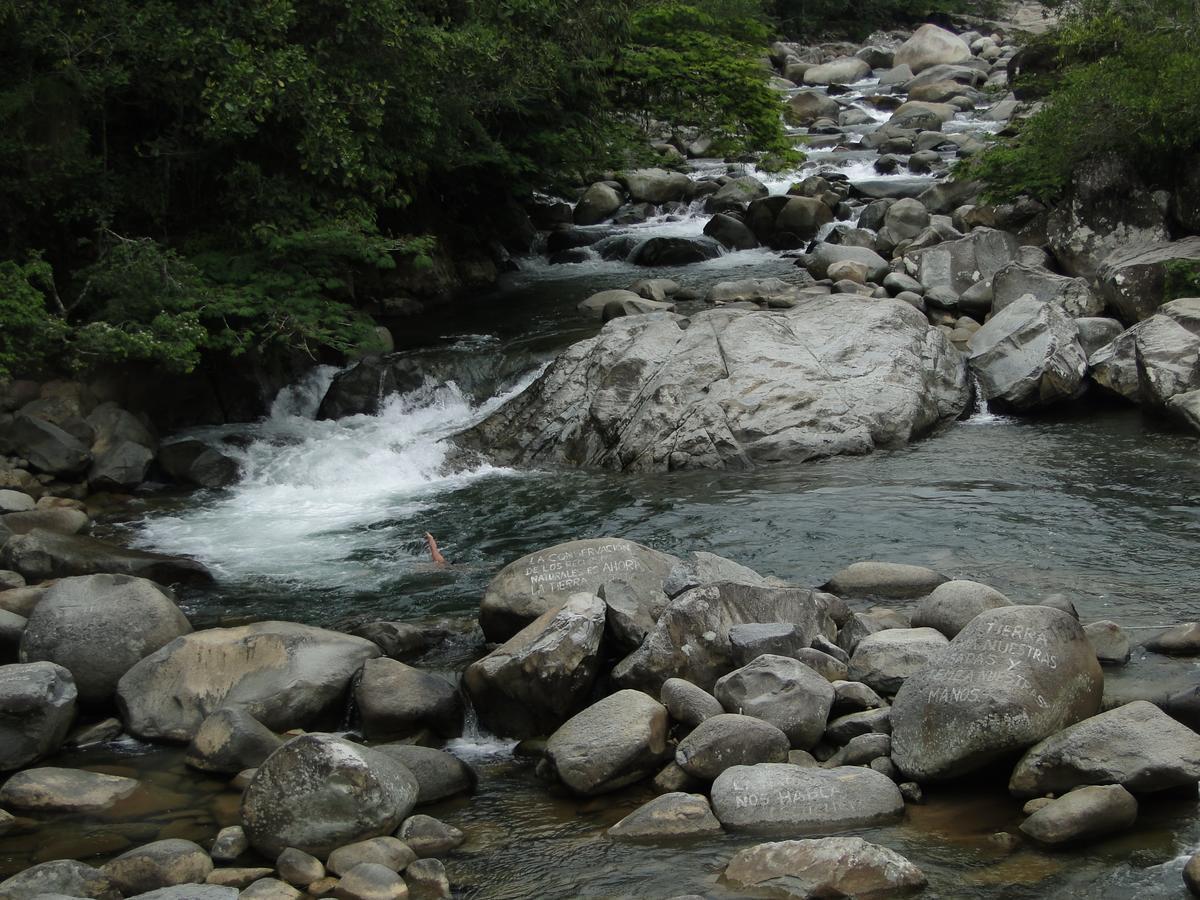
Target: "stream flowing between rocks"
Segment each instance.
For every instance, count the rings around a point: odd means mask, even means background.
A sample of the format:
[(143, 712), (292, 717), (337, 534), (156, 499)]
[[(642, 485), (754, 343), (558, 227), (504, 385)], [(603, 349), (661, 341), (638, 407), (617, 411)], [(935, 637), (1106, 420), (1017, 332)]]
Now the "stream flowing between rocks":
[[(455, 464), (445, 440), (526, 387), (555, 353), (600, 329), (575, 306), (597, 290), (626, 287), (639, 277), (670, 277), (701, 294), (716, 281), (795, 274), (793, 261), (759, 248), (688, 266), (654, 269), (594, 257), (562, 266), (527, 258), (496, 293), (462, 303), (433, 322), (415, 321), (405, 352), (435, 356), (459, 376), (388, 399), (379, 414), (319, 422), (315, 410), (335, 371), (324, 367), (279, 395), (269, 417), (254, 425), (199, 430), (239, 460), (242, 478), (228, 489), (146, 501), (107, 527), (141, 546), (198, 558), (218, 576), (215, 587), (186, 594), (182, 606), (196, 628), (270, 618), (334, 626), (358, 619), (386, 619), (449, 627), (453, 635), (418, 663), (455, 678), (483, 647), (475, 616), (486, 584), (506, 563), (540, 548), (583, 537), (620, 536), (675, 555), (704, 549), (793, 583), (817, 585), (854, 560), (882, 559), (927, 565), (951, 577), (985, 581), (1019, 602), (1065, 593), (1085, 621), (1114, 619), (1137, 640), (1144, 627), (1194, 619), (1200, 484), (1195, 438), (1148, 420), (1131, 408), (1075, 406), (1063, 413), (1021, 418), (975, 413), (906, 448), (747, 471), (628, 474), (592, 471), (525, 471)], [(447, 748), (477, 768), (478, 792), (421, 809), (464, 830), (469, 840), (446, 865), (457, 895), (471, 898), (743, 896), (720, 883), (720, 870), (736, 850), (760, 842), (743, 834), (647, 846), (612, 842), (602, 832), (653, 795), (647, 784), (582, 801), (544, 783), (512, 746), (471, 727)], [(1004, 778), (980, 778), (928, 792), (925, 805), (909, 805), (903, 824), (855, 831), (904, 854), (926, 872), (929, 897), (1184, 897), (1180, 868), (1200, 842), (1196, 797), (1146, 800), (1134, 831), (1075, 850), (1003, 849), (989, 837), (1019, 824), (1021, 803), (1003, 790)], [(224, 782), (184, 770), (182, 751), (124, 740), (50, 760), (140, 777), (144, 786), (101, 818), (63, 823), (50, 843), (43, 834), (0, 839), (0, 876), (46, 858), (103, 856), (160, 836), (210, 840), (217, 827), (237, 822), (237, 796)], [(1105, 670), (1108, 697), (1164, 695), (1196, 681), (1196, 663), (1148, 654), (1138, 646), (1128, 667)], [(913, 177), (909, 172), (879, 177), (871, 167), (872, 154), (816, 150), (800, 171), (764, 178), (773, 194), (809, 173), (840, 171), (852, 180)], [(699, 206), (625, 229), (639, 236), (699, 236), (709, 217)], [(436, 535), (452, 566), (433, 568), (421, 539), (426, 530)], [(989, 130), (995, 126), (964, 115), (946, 127)], [(854, 85), (851, 102), (874, 86)]]

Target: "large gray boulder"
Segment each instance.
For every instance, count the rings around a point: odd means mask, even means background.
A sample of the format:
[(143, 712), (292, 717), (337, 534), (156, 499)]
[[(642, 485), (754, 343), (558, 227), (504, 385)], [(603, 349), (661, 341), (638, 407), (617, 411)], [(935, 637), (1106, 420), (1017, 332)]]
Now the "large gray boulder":
[(660, 607), (666, 602), (661, 590), (664, 580), (678, 562), (677, 558), (624, 539), (609, 537), (567, 542), (526, 555), (505, 566), (489, 583), (480, 606), (480, 624), (486, 638), (495, 642), (506, 641), (552, 608), (557, 608), (571, 596), (578, 593), (594, 594), (608, 581), (623, 581), (640, 597), (644, 597), (647, 608)]
[(119, 680), (116, 699), (128, 731), (149, 740), (191, 741), (204, 719), (223, 706), (239, 706), (275, 732), (312, 725), (328, 715), (340, 716), (351, 679), (367, 660), (381, 655), (378, 647), (367, 640), (310, 626), (284, 622), (263, 622), (239, 627), (209, 629), (182, 636), (137, 663)]
[(257, 767), (282, 745), (283, 741), (242, 708), (226, 706), (219, 709), (203, 721), (189, 746), (185, 760), (187, 765), (200, 770), (234, 775), (244, 770)]
[(763, 463), (800, 461), (905, 444), (960, 415), (971, 394), (962, 357), (918, 311), (903, 302), (841, 295), (804, 300), (786, 311), (708, 310), (688, 319), (668, 314), (612, 320), (598, 336), (573, 345), (528, 389), (458, 440), (505, 464), (565, 463), (637, 471), (691, 468), (743, 468)]
[(579, 303), (577, 308), (580, 312), (598, 319), (613, 318), (619, 309), (619, 315), (634, 315), (659, 311), (674, 311), (675, 304), (646, 299), (631, 291), (625, 290), (605, 290), (592, 295)]
[(723, 714), (725, 710), (717, 699), (707, 692), (682, 678), (669, 678), (663, 684), (660, 694), (660, 700), (667, 709), (673, 720), (689, 727), (694, 728), (707, 719)]
[(1094, 279), (1112, 252), (1168, 240), (1165, 210), (1137, 175), (1132, 162), (1114, 154), (1081, 164), (1076, 171), (1067, 197), (1052, 209), (1046, 223), (1047, 242), (1061, 269), (1069, 275)]
[(0, 771), (13, 770), (27, 765), (57, 750), (71, 726), (75, 715), (77, 692), (70, 672), (62, 667), (48, 662), (0, 666)]
[(692, 551), (683, 557), (672, 569), (663, 585), (663, 589), (668, 598), (673, 598), (694, 587), (721, 582), (735, 582), (753, 585), (769, 585), (770, 580), (751, 569), (732, 560), (704, 551)]
[(904, 681), (891, 708), (892, 758), (900, 770), (909, 780), (930, 781), (952, 778), (979, 769), (994, 760), (1026, 748), (1098, 711), (1104, 684), (1099, 664), (1077, 619), (1059, 610), (1042, 606), (1009, 606), (980, 613), (930, 663)]
[(613, 672), (613, 680), (622, 686), (639, 688), (658, 694), (667, 678), (680, 677), (707, 690), (712, 689), (718, 679), (736, 666), (728, 633), (733, 626), (746, 623), (779, 622), (794, 624), (808, 643), (818, 634), (833, 634), (833, 625), (825, 605), (812, 591), (796, 588), (780, 588), (724, 582), (691, 589), (670, 601), (654, 629), (647, 636), (640, 647), (618, 664)]
[(306, 734), (289, 741), (261, 764), (242, 795), (241, 807), (242, 823), (251, 845), (268, 859), (275, 859), (285, 848), (292, 847), (322, 858), (344, 844), (392, 833), (408, 815), (417, 801), (418, 785), (410, 771), (392, 757), (327, 734)]
[(838, 58), (822, 64), (809, 67), (803, 77), (804, 83), (810, 85), (847, 85), (855, 83), (869, 76), (871, 72), (871, 66), (863, 60), (852, 56)]
[(1165, 293), (1167, 273), (1173, 264), (1200, 266), (1200, 236), (1190, 236), (1177, 241), (1161, 241), (1120, 246), (1104, 259), (1098, 274), (1101, 294), (1118, 317), (1130, 324), (1147, 319), (1157, 311), (1166, 297)]
[(462, 732), (463, 708), (456, 684), (442, 676), (410, 666), (396, 660), (381, 657), (365, 661), (354, 687), (354, 697), (359, 713), (363, 734), (368, 740), (407, 737), (426, 728), (444, 737), (454, 737)]
[(821, 118), (829, 118), (836, 119), (841, 108), (835, 100), (822, 92), (809, 90), (798, 92), (788, 99), (784, 109), (785, 120), (790, 124), (800, 126), (806, 126)]
[[(890, 266), (878, 253), (868, 248), (849, 245), (821, 242), (810, 252), (799, 258), (814, 278), (828, 278), (829, 268), (837, 263), (846, 261), (860, 264), (865, 267), (868, 280), (879, 283), (890, 271)], [(850, 295), (834, 295), (843, 298)]]
[(231, 457), (197, 439), (185, 438), (160, 445), (158, 462), (169, 475), (178, 481), (206, 488), (217, 488), (236, 482), (239, 471), (237, 462)]
[(585, 226), (598, 224), (612, 217), (622, 205), (623, 199), (620, 193), (610, 186), (600, 181), (591, 185), (583, 194), (573, 212), (574, 224)]
[(690, 181), (686, 175), (657, 168), (648, 168), (619, 173), (617, 179), (626, 189), (634, 202), (646, 202), (658, 204), (685, 199), (690, 189)]
[(970, 367), (977, 376), (985, 399), (1002, 407), (1020, 411), (1036, 409), (1074, 398), (1081, 393), (1087, 365), (1074, 320), (1059, 307), (1025, 295), (995, 315), (971, 337)]
[(997, 273), (1018, 259), (1019, 246), (1016, 238), (1007, 232), (988, 228), (979, 228), (964, 237), (908, 253), (905, 258), (906, 265), (917, 279), (927, 289), (941, 287), (959, 295), (980, 282), (990, 282)]
[(547, 757), (566, 786), (578, 794), (591, 795), (612, 791), (654, 774), (669, 755), (667, 736), (669, 722), (667, 710), (653, 698), (639, 691), (621, 690), (592, 705), (574, 716), (551, 735), (546, 746)]
[(924, 596), (948, 580), (944, 575), (926, 567), (881, 561), (860, 561), (840, 570), (824, 585), (825, 589), (840, 597), (874, 597), (894, 599), (908, 599)]
[(1200, 298), (1183, 298), (1163, 304), (1155, 314), (1118, 335), (1112, 342), (1093, 353), (1089, 361), (1092, 379), (1101, 386), (1135, 403), (1162, 411), (1173, 398), (1200, 388)]
[(610, 838), (625, 840), (652, 840), (690, 838), (710, 836), (723, 832), (720, 824), (713, 815), (707, 799), (701, 794), (689, 794), (681, 792), (672, 792), (658, 796), (635, 810), (609, 829), (607, 833)]
[(1081, 785), (1096, 784), (1119, 784), (1133, 792), (1148, 792), (1197, 784), (1200, 779), (1200, 734), (1173, 719), (1152, 703), (1138, 700), (1081, 721), (1051, 736), (1030, 748), (1016, 765), (1009, 782), (1009, 791), (1020, 797), (1032, 797), (1050, 793), (1061, 794)]
[(907, 678), (924, 667), (948, 646), (949, 642), (941, 632), (929, 627), (888, 628), (864, 637), (857, 645), (849, 662), (849, 678), (867, 685), (877, 692), (883, 694), (895, 694)]
[(126, 897), (176, 885), (201, 885), (214, 869), (213, 861), (202, 847), (192, 841), (180, 839), (165, 839), (146, 844), (123, 853), (104, 865), (101, 870)]
[(22, 662), (50, 661), (70, 670), (81, 702), (98, 703), (110, 700), (121, 677), (140, 660), (193, 629), (175, 603), (154, 582), (126, 575), (89, 575), (56, 580), (31, 614), (20, 646)]
[(0, 788), (0, 808), (41, 813), (63, 813), (72, 814), (95, 813), (108, 809), (133, 794), (141, 784), (135, 779), (78, 769), (55, 767), (26, 768), (11, 776)]
[(903, 43), (896, 49), (893, 59), (895, 66), (908, 66), (914, 74), (937, 65), (950, 65), (964, 62), (972, 58), (970, 47), (957, 35), (933, 24), (925, 24), (919, 28)]
[(110, 402), (97, 406), (87, 418), (87, 423), (93, 428), (95, 435), (91, 448), (93, 460), (87, 474), (88, 481), (93, 490), (120, 490), (132, 488), (144, 481), (155, 457), (156, 439), (142, 422), (130, 412)]
[(119, 900), (121, 894), (100, 870), (75, 860), (55, 860), (32, 866), (0, 883), (0, 897), (4, 900), (29, 900), (43, 896), (75, 898), (92, 898), (96, 900)]
[(833, 685), (821, 675), (798, 660), (782, 656), (765, 654), (717, 680), (713, 693), (726, 710), (752, 716), (775, 725), (786, 735), (792, 748), (807, 750), (814, 746), (822, 736), (835, 695)]
[(948, 638), (954, 638), (976, 615), (988, 610), (1011, 605), (1011, 601), (1003, 594), (987, 585), (972, 581), (954, 580), (938, 586), (927, 596), (920, 600), (911, 620), (914, 627), (927, 627), (936, 629)]
[(1124, 830), (1136, 822), (1138, 801), (1121, 785), (1085, 786), (1069, 793), (1040, 808), (1021, 824), (1020, 829), (1026, 836), (1041, 844), (1058, 845), (1102, 836)]
[(704, 201), (706, 210), (713, 213), (721, 213), (743, 208), (750, 202), (768, 196), (769, 190), (760, 180), (751, 176), (741, 176), (730, 180)]
[(904, 800), (894, 782), (884, 775), (865, 767), (808, 768), (784, 763), (763, 763), (750, 766), (735, 766), (727, 769), (713, 782), (710, 800), (716, 817), (728, 831), (797, 834), (840, 831), (895, 821), (903, 814)]
[(29, 582), (69, 576), (106, 573), (138, 576), (166, 585), (175, 583), (196, 584), (211, 584), (212, 576), (202, 564), (190, 559), (119, 547), (86, 536), (61, 534), (43, 529), (35, 529), (27, 534), (10, 538), (0, 549), (0, 566), (20, 572)]
[(26, 459), (34, 469), (51, 475), (74, 476), (83, 472), (91, 462), (91, 455), (87, 447), (76, 437), (57, 425), (45, 419), (21, 413), (0, 420), (0, 451)]
[(687, 774), (699, 779), (712, 780), (732, 766), (743, 766), (769, 762), (787, 762), (790, 740), (776, 725), (753, 716), (736, 713), (727, 713), (708, 718), (680, 741), (675, 754), (675, 763)]
[(460, 794), (472, 792), (477, 782), (477, 778), (473, 770), (466, 763), (444, 750), (403, 743), (391, 743), (373, 747), (377, 752), (387, 755), (404, 765), (417, 780), (419, 789), (417, 804), (422, 805)]
[(574, 593), (562, 604), (549, 610), (505, 643), (467, 668), (463, 676), (463, 684), (482, 723), (493, 733), (520, 738), (548, 734), (586, 704), (599, 671), (601, 642), (606, 622), (606, 603), (592, 593)]
[(885, 847), (870, 843), (859, 837), (827, 837), (807, 840), (792, 840), (760, 844), (740, 851), (732, 857), (724, 872), (724, 879), (735, 887), (779, 891), (782, 896), (799, 900), (841, 897), (894, 897), (922, 889), (927, 882), (924, 874), (905, 857)]
[(997, 271), (992, 279), (993, 313), (999, 312), (1023, 296), (1031, 295), (1041, 302), (1050, 303), (1060, 307), (1072, 318), (1098, 317), (1104, 309), (1104, 301), (1096, 296), (1090, 288), (1086, 279), (1056, 274), (1041, 266), (1025, 265), (1019, 262), (1013, 262)]

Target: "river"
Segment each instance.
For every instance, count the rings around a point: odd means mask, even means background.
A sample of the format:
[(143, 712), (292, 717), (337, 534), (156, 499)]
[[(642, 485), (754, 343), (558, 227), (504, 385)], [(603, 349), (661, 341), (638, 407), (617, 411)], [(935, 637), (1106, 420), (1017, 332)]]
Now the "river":
[[(454, 465), (446, 439), (528, 385), (552, 354), (600, 327), (575, 311), (576, 303), (597, 290), (626, 287), (638, 277), (669, 276), (701, 292), (716, 281), (792, 274), (793, 261), (756, 249), (680, 269), (654, 271), (598, 258), (558, 267), (530, 258), (491, 295), (474, 297), (401, 336), (405, 347), (461, 364), (462, 377), (390, 399), (378, 415), (317, 422), (314, 411), (335, 370), (323, 367), (279, 395), (269, 416), (257, 424), (196, 432), (239, 458), (242, 479), (229, 489), (147, 500), (108, 525), (139, 545), (199, 558), (218, 575), (215, 588), (185, 595), (183, 605), (196, 627), (274, 617), (332, 626), (367, 617), (450, 625), (456, 635), (421, 663), (454, 674), (481, 651), (474, 615), (489, 577), (517, 556), (566, 540), (615, 534), (675, 554), (704, 549), (797, 583), (815, 585), (856, 559), (882, 559), (929, 565), (950, 576), (987, 582), (1020, 602), (1064, 593), (1087, 621), (1111, 618), (1138, 636), (1151, 626), (1195, 618), (1195, 562), (1200, 530), (1200, 467), (1195, 440), (1125, 408), (1089, 403), (1052, 415), (1017, 419), (982, 410), (907, 448), (745, 472), (616, 473), (515, 471), (486, 465)], [(479, 792), (423, 810), (467, 831), (469, 843), (447, 862), (456, 893), (473, 898), (735, 896), (718, 882), (720, 870), (735, 850), (758, 841), (729, 836), (673, 846), (623, 845), (606, 840), (602, 831), (651, 795), (645, 786), (582, 802), (540, 781), (510, 745), (473, 730), (449, 747), (480, 770)], [(1020, 803), (1003, 792), (1003, 779), (981, 777), (931, 794), (898, 825), (859, 832), (907, 855), (930, 876), (929, 897), (1184, 897), (1179, 870), (1200, 842), (1195, 795), (1143, 802), (1139, 824), (1125, 835), (1070, 851), (1004, 850), (989, 836), (1020, 824)], [(158, 835), (210, 838), (216, 826), (236, 822), (236, 798), (223, 783), (183, 773), (180, 751), (125, 742), (67, 756), (68, 761), (137, 772), (150, 783), (147, 795), (101, 819), (65, 824), (52, 848), (12, 839), (0, 843), (0, 866), (7, 872), (58, 851), (105, 853)], [(1197, 665), (1148, 655), (1138, 647), (1128, 668), (1106, 671), (1109, 697), (1157, 695), (1197, 680)], [(839, 170), (853, 179), (876, 177), (862, 153), (813, 152), (803, 171)], [(697, 208), (630, 229), (644, 235), (699, 235), (708, 216)], [(431, 567), (421, 536), (434, 533), (453, 566)], [(783, 192), (798, 173), (767, 179), (773, 192)], [(479, 373), (502, 369), (512, 376), (488, 383)], [(991, 128), (968, 117), (956, 127)]]

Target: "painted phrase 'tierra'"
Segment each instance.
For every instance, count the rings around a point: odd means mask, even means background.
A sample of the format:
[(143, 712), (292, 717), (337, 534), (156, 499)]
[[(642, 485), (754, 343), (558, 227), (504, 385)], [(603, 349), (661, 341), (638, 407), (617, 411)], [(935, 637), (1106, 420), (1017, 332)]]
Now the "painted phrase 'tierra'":
[(939, 659), (945, 667), (939, 675), (939, 684), (927, 689), (927, 701), (979, 702), (990, 688), (998, 686), (1028, 690), (1040, 708), (1047, 708), (1049, 703), (1030, 678), (1038, 667), (1051, 671), (1058, 669), (1059, 655), (1049, 652), (1049, 639), (1043, 630), (1017, 624), (1003, 624), (989, 621), (983, 634), (970, 644), (948, 648)]

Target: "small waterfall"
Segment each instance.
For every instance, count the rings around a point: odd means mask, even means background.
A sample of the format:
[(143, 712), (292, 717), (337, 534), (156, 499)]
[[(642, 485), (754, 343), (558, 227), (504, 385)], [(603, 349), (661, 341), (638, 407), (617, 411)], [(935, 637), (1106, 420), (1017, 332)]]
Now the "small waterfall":
[(463, 733), (461, 737), (448, 741), (444, 749), (467, 761), (511, 757), (518, 742), (510, 739), (500, 738), (485, 731), (479, 723), (477, 714), (464, 691), (462, 695), (465, 707), (464, 714)]

